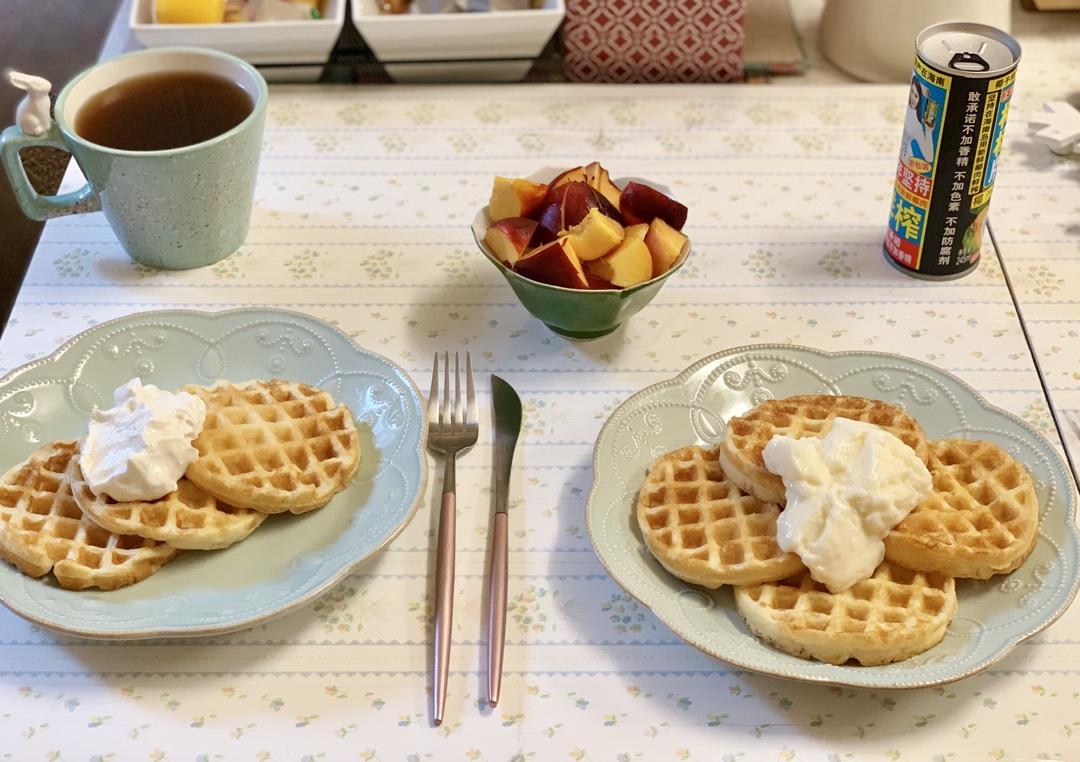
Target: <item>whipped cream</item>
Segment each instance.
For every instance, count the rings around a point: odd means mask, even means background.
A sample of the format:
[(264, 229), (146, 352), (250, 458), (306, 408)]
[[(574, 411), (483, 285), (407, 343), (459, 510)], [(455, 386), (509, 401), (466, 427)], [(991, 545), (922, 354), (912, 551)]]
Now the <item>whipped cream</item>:
[(84, 478), (92, 491), (99, 496), (104, 495), (121, 502), (158, 499), (175, 490), (179, 480), (198, 453), (191, 443), (203, 427), (206, 411), (204, 402), (193, 394), (164, 391), (153, 385), (144, 385), (136, 378), (115, 389), (113, 397), (114, 406), (103, 410), (95, 407), (81, 451), (79, 464)]
[(870, 576), (884, 558), (884, 537), (932, 491), (932, 477), (915, 452), (894, 435), (872, 424), (837, 418), (824, 438), (773, 436), (763, 452), (766, 468), (783, 479), (787, 502), (777, 522), (777, 543), (783, 551), (796, 553), (815, 579), (837, 593)]

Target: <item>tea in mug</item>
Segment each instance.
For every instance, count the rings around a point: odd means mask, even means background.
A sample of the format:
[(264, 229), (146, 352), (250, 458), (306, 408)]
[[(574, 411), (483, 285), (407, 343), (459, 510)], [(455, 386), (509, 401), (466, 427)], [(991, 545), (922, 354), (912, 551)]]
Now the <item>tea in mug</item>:
[(90, 97), (78, 112), (74, 125), (76, 133), (87, 141), (109, 148), (132, 151), (155, 151), (179, 148), (209, 140), (237, 126), (252, 112), (254, 104), (248, 93), (236, 82), (214, 74), (182, 71), (147, 74), (126, 79)]

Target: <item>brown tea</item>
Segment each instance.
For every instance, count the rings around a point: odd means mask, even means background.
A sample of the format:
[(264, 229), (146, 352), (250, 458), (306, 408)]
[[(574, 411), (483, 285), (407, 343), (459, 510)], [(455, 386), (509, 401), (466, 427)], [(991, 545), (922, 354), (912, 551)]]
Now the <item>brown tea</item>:
[(246, 91), (234, 81), (212, 74), (197, 72), (164, 72), (134, 77), (120, 82), (92, 96), (80, 109), (75, 124), (76, 133), (88, 141), (111, 148), (135, 151), (149, 151), (173, 149), (206, 141), (231, 129), (244, 120), (253, 110), (253, 101)]

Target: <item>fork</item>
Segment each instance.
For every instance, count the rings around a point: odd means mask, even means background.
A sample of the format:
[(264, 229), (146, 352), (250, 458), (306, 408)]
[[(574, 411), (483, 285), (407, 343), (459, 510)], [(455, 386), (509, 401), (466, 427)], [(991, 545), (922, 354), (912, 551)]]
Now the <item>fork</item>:
[(466, 403), (462, 406), (459, 354), (455, 351), (453, 407), (451, 409), (449, 352), (443, 352), (443, 388), (440, 402), (439, 375), (439, 353), (435, 354), (431, 389), (428, 400), (428, 449), (445, 456), (443, 488), (436, 553), (435, 611), (433, 658), (433, 724), (439, 726), (443, 720), (446, 696), (453, 615), (453, 595), (455, 576), (456, 530), (456, 456), (477, 442), (479, 428), (470, 354), (466, 353), (465, 367)]

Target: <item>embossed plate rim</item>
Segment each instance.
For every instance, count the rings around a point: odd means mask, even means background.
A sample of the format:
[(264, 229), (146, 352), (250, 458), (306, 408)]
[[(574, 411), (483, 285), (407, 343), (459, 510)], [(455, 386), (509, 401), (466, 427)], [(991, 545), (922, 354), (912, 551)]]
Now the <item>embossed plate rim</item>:
[[(764, 343), (740, 346), (714, 353), (700, 359), (673, 377), (648, 386), (632, 395), (611, 412), (597, 436), (593, 451), (592, 467), (594, 476), (586, 503), (586, 527), (594, 550), (601, 564), (616, 583), (648, 609), (678, 637), (698, 650), (725, 663), (762, 674), (809, 683), (871, 689), (905, 689), (943, 685), (981, 673), (1006, 657), (1021, 643), (1044, 630), (1064, 614), (1080, 591), (1080, 575), (1072, 575), (1071, 587), (1056, 606), (1035, 623), (1008, 637), (1000, 647), (958, 672), (930, 679), (917, 677), (923, 665), (916, 667), (898, 679), (845, 679), (802, 673), (778, 664), (774, 670), (740, 659), (738, 654), (721, 654), (715, 647), (686, 632), (664, 611), (648, 602), (614, 570), (614, 559), (627, 550), (611, 549), (610, 543), (598, 542), (594, 516), (601, 510), (597, 475), (601, 470), (601, 447), (612, 434), (619, 414), (668, 389), (684, 386), (704, 367), (725, 359), (757, 352), (803, 352), (830, 360), (847, 357), (879, 358), (931, 371), (955, 383), (986, 411), (1007, 419), (1044, 446), (1066, 483), (1068, 496), (1060, 498), (1065, 510), (1065, 531), (1075, 549), (1080, 543), (1080, 529), (1076, 527), (1077, 487), (1061, 456), (1048, 439), (1019, 417), (990, 403), (974, 387), (950, 372), (926, 362), (894, 353), (855, 350), (835, 352), (794, 344)], [(754, 637), (754, 650), (773, 648)], [(856, 676), (864, 668), (849, 667)], [(699, 586), (689, 585), (689, 590), (700, 591)], [(612, 554), (612, 564), (605, 555), (605, 551)]]
[[(338, 336), (358, 354), (365, 355), (383, 364), (411, 391), (418, 403), (420, 425), (417, 445), (410, 453), (419, 465), (416, 493), (400, 521), (369, 552), (345, 562), (325, 580), (308, 591), (264, 612), (223, 624), (98, 630), (91, 628), (74, 626), (45, 618), (22, 608), (0, 589), (0, 604), (22, 618), (55, 632), (87, 639), (116, 641), (179, 637), (205, 637), (236, 632), (282, 617), (320, 597), (343, 579), (360, 564), (378, 554), (410, 524), (423, 502), (429, 476), (429, 470), (426, 456), (427, 416), (422, 394), (407, 370), (383, 355), (363, 347), (342, 330), (310, 314), (272, 306), (211, 310), (177, 309), (151, 310), (129, 314), (98, 323), (76, 334), (48, 354), (16, 367), (0, 376), (0, 390), (16, 380), (18, 376), (55, 363), (93, 334), (136, 320), (162, 320), (172, 316), (208, 320), (212, 321), (248, 315), (277, 315), (295, 320), (309, 321)], [(14, 578), (36, 583), (40, 581), (20, 575)]]

